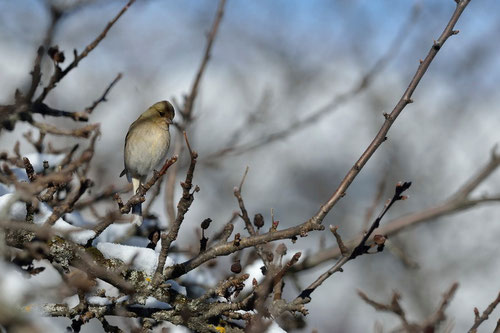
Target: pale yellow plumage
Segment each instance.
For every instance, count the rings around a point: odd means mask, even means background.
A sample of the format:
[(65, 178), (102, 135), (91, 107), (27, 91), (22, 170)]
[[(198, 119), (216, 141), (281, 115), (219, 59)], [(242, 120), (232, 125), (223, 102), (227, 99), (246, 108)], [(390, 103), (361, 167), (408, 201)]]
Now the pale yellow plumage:
[[(169, 125), (171, 124), (175, 114), (174, 109), (167, 100), (156, 103), (139, 116), (137, 120), (132, 123), (125, 138), (124, 157), (125, 168), (119, 176), (127, 175), (128, 180), (132, 182), (134, 194), (140, 185), (146, 181), (148, 175), (157, 165), (165, 160), (170, 142)], [(141, 215), (141, 207), (138, 205), (132, 208), (134, 214)]]

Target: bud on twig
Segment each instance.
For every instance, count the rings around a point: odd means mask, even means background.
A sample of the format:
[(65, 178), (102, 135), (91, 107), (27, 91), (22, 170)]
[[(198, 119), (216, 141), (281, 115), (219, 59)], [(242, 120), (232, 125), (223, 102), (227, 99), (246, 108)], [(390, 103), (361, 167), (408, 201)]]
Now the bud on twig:
[(259, 214), (255, 214), (253, 224), (254, 222), (255, 227), (257, 227), (259, 229), (263, 227), (264, 225), (264, 219), (262, 215), (263, 214), (257, 213)]
[(209, 228), (210, 224), (213, 221), (209, 218), (206, 218), (201, 224), (201, 228), (205, 230)]
[(234, 262), (231, 266), (231, 271), (236, 274), (240, 273), (242, 271), (242, 267), (240, 261), (241, 260), (236, 260), (236, 262)]

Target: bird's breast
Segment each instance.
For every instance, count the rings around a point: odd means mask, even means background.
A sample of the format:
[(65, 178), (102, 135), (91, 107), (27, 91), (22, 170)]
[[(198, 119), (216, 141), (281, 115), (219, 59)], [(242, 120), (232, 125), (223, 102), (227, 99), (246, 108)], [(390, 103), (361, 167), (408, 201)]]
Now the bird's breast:
[(148, 174), (156, 166), (165, 159), (170, 143), (170, 137), (168, 129), (160, 125), (142, 124), (138, 124), (129, 130), (125, 147), (125, 165), (126, 169), (133, 174), (144, 176)]

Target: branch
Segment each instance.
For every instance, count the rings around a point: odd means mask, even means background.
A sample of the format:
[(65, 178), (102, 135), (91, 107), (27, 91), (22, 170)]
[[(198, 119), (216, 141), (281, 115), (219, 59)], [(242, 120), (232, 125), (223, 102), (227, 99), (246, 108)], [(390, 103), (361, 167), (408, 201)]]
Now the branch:
[(132, 190), (131, 184), (128, 184), (121, 188), (115, 188), (113, 184), (109, 186), (100, 192), (95, 193), (87, 198), (81, 200), (75, 204), (75, 209), (80, 210), (87, 208), (102, 200), (112, 199), (113, 196), (118, 193), (124, 193), (128, 192)]
[(383, 217), (395, 202), (400, 200), (404, 200), (407, 198), (401, 194), (411, 186), (411, 182), (406, 182), (404, 183), (399, 183), (397, 184), (395, 193), (393, 197), (384, 207), (381, 213), (376, 219), (371, 226), (368, 232), (364, 235), (359, 244), (355, 247), (350, 256), (350, 259), (353, 259), (362, 254), (367, 253), (369, 247), (366, 246), (366, 243), (374, 231), (374, 230), (378, 228)]
[(194, 192), (199, 192), (199, 188), (197, 185), (192, 193), (191, 190), (193, 177), (198, 155), (197, 152), (191, 149), (186, 132), (184, 132), (184, 136), (191, 158), (190, 165), (187, 172), (185, 181), (180, 183), (183, 189), (183, 194), (177, 206), (177, 216), (167, 235), (162, 234), (161, 239), (161, 250), (157, 268), (154, 277), (153, 285), (158, 285), (160, 281), (167, 256), (171, 245), (176, 239), (185, 215), (189, 209), (194, 199)]
[(461, 0), (457, 5), (455, 10), (449, 22), (439, 38), (430, 49), (427, 56), (420, 64), (415, 74), (406, 90), (393, 110), (390, 114), (385, 114), (385, 121), (378, 133), (358, 160), (349, 171), (333, 194), (317, 213), (310, 219), (316, 223), (321, 223), (327, 214), (340, 199), (345, 196), (346, 191), (364, 166), (379, 147), (387, 138), (387, 133), (397, 118), (408, 104), (414, 102), (411, 98), (420, 81), (424, 75), (436, 55), (449, 37), (457, 33), (453, 28), (470, 0)]
[[(496, 153), (495, 149), (492, 149), (491, 158), (484, 166), (459, 189), (446, 200), (440, 204), (393, 220), (379, 228), (379, 233), (388, 236), (392, 236), (406, 229), (428, 221), (435, 220), (440, 217), (468, 209), (480, 204), (492, 202), (500, 202), (500, 195), (489, 196), (485, 196), (478, 198), (470, 198), (470, 194), (474, 190), (490, 175), (500, 167), (500, 154)], [(313, 255), (306, 258), (300, 263), (293, 267), (291, 271), (296, 272), (312, 268), (326, 261), (339, 257), (342, 254), (338, 246), (319, 251)], [(361, 235), (346, 242), (347, 247), (352, 248), (361, 240)]]
[[(33, 235), (27, 243), (24, 237), (7, 239), (7, 245), (14, 247), (35, 252), (38, 258), (45, 258), (54, 264), (57, 263), (62, 266), (67, 271), (70, 265), (88, 273), (88, 274), (101, 279), (109, 283), (128, 294), (133, 293), (136, 291), (129, 282), (122, 278), (115, 270), (117, 267), (117, 262), (112, 260), (105, 260), (101, 252), (94, 248), (85, 250), (83, 247), (73, 242), (58, 236), (49, 228), (44, 225), (39, 225), (18, 221), (0, 221), (0, 226), (5, 229), (20, 230), (27, 232), (32, 231), (37, 238), (33, 239)], [(66, 236), (74, 231), (61, 232)], [(44, 242), (36, 241), (36, 239), (45, 241)]]
[(421, 324), (414, 322), (409, 322), (403, 309), (400, 303), (401, 296), (398, 292), (394, 292), (392, 297), (390, 303), (386, 304), (375, 301), (370, 298), (364, 293), (358, 289), (358, 295), (368, 304), (378, 311), (388, 312), (393, 313), (399, 317), (402, 323), (403, 329), (406, 332), (435, 332), (439, 324), (446, 319), (444, 312), (454, 295), (458, 287), (458, 283), (453, 283), (451, 287), (444, 293), (441, 301), (436, 311), (426, 320)]
[(150, 198), (145, 208), (144, 207), (143, 216), (147, 217), (150, 216), (151, 216), (151, 209), (155, 201), (158, 197), (160, 195), (163, 178), (159, 182), (157, 182), (153, 190), (150, 195)]
[(186, 97), (185, 101), (184, 108), (181, 113), (187, 122), (192, 121), (192, 113), (194, 102), (197, 96), (199, 85), (204, 72), (211, 55), (211, 50), (221, 21), (224, 13), (224, 7), (227, 0), (220, 0), (217, 10), (215, 18), (210, 31), (207, 36), (207, 42), (201, 63), (194, 80), (191, 90), (190, 94)]
[(122, 220), (123, 220), (122, 216), (119, 212), (114, 211), (108, 212), (101, 222), (97, 223), (92, 230), (94, 231), (95, 235), (88, 240), (85, 246), (88, 247), (92, 246), (93, 241), (97, 238), (112, 224), (116, 221), (121, 219)]
[(93, 104), (85, 109), (86, 114), (91, 114), (96, 107), (102, 102), (106, 102), (107, 100), (107, 95), (116, 83), (122, 78), (122, 74), (120, 72), (115, 78), (108, 86), (100, 98), (93, 102)]
[(30, 130), (25, 133), (23, 133), (23, 137), (31, 144), (32, 144), (35, 149), (38, 153), (42, 153), (45, 147), (44, 143), (43, 142), (45, 138), (46, 134), (39, 131), (39, 136), (38, 140), (36, 140), (32, 137), (32, 133)]
[(74, 49), (74, 60), (63, 70), (60, 69), (58, 65), (56, 65), (56, 69), (49, 82), (42, 92), (36, 100), (35, 103), (41, 103), (46, 97), (51, 90), (55, 88), (58, 82), (63, 78), (74, 68), (78, 65), (80, 61), (84, 59), (89, 53), (97, 47), (100, 42), (104, 39), (111, 28), (117, 21), (127, 10), (136, 0), (129, 0), (128, 2), (112, 20), (108, 23), (104, 29), (96, 38), (96, 39), (86, 46), (84, 50), (80, 54)]
[(474, 323), (468, 332), (471, 333), (476, 333), (478, 328), (483, 322), (489, 318), (489, 316), (495, 308), (500, 302), (500, 291), (496, 299), (486, 308), (481, 316), (479, 316), (479, 312), (477, 308), (474, 308), (475, 318)]
[(443, 294), (442, 299), (436, 311), (421, 325), (424, 332), (435, 331), (440, 322), (446, 320), (445, 311), (454, 295), (458, 287), (458, 282), (454, 282), (448, 291)]
[[(174, 205), (174, 199), (176, 182), (179, 165), (173, 165), (170, 176), (166, 181), (165, 194), (165, 198), (166, 202), (165, 204), (166, 208), (166, 212), (169, 219), (169, 224), (174, 224), (176, 217), (176, 211)], [(180, 156), (183, 150), (182, 139), (178, 136), (176, 136), (175, 139), (174, 151), (174, 155)]]
[[(370, 238), (374, 230), (378, 228), (383, 217), (396, 201), (403, 200), (407, 198), (401, 194), (411, 186), (411, 182), (406, 182), (396, 184), (395, 192), (392, 198), (388, 201), (379, 215), (372, 224), (369, 230), (362, 238), (357, 245), (349, 255), (347, 255), (345, 247), (340, 237), (336, 232), (336, 228), (330, 228), (336, 237), (338, 245), (342, 250), (342, 256), (333, 267), (321, 275), (305, 289), (301, 293), (296, 300), (298, 302), (306, 302), (309, 300), (312, 293), (317, 288), (328, 278), (335, 273), (342, 270), (342, 266), (351, 260), (359, 256), (369, 252), (367, 251), (372, 247), (365, 244)], [(374, 235), (380, 239), (375, 238), (374, 240), (377, 247), (377, 252), (382, 251), (384, 247), (385, 237), (378, 235)]]
[(90, 124), (83, 127), (70, 130), (65, 129), (46, 123), (42, 123), (34, 121), (30, 124), (32, 125), (40, 130), (41, 133), (48, 134), (67, 136), (71, 136), (79, 138), (88, 138), (93, 131), (99, 128), (99, 124)]
[[(305, 237), (310, 231), (319, 230), (324, 230), (324, 226), (307, 221), (302, 224), (282, 230), (269, 232), (264, 234), (260, 234), (253, 236), (242, 238), (240, 238), (238, 242), (229, 241), (228, 243), (224, 236), (221, 242), (214, 245), (204, 252), (199, 254), (193, 258), (183, 263), (168, 267), (165, 272), (166, 279), (175, 278), (180, 276), (194, 269), (204, 263), (219, 256), (224, 256), (246, 248), (282, 239), (293, 239), (300, 235), (300, 236)], [(226, 227), (228, 227), (226, 235), (231, 235), (233, 224), (227, 224)]]
[(26, 95), (26, 99), (27, 101), (31, 101), (40, 82), (41, 78), (40, 64), (44, 53), (44, 49), (41, 45), (37, 51), (37, 55), (35, 59), (33, 71), (31, 73), (32, 77), (32, 81), (29, 89), (27, 94)]
[[(457, 33), (453, 28), (470, 0), (461, 0), (457, 5), (456, 9), (446, 27), (438, 40), (434, 43), (424, 61), (422, 61), (408, 87), (403, 95), (391, 113), (385, 115), (385, 121), (379, 132), (365, 151), (344, 178), (340, 185), (329, 199), (323, 204), (318, 212), (308, 220), (298, 226), (289, 228), (281, 231), (276, 231), (241, 239), (237, 245), (232, 242), (218, 244), (214, 246), (190, 260), (180, 264), (167, 268), (165, 275), (170, 278), (180, 276), (192, 270), (205, 262), (218, 256), (226, 255), (247, 247), (258, 245), (275, 240), (280, 239), (296, 237), (298, 235), (305, 236), (309, 231), (316, 230), (323, 230), (324, 228), (321, 224), (328, 213), (339, 200), (364, 166), (385, 139), (390, 128), (399, 115), (408, 104), (412, 102), (411, 97), (416, 88), (439, 50), (449, 37)], [(320, 277), (315, 283), (319, 282), (336, 271), (349, 260), (349, 257), (343, 257), (339, 262), (326, 273), (326, 277)], [(313, 291), (311, 290), (305, 290), (303, 296)], [(297, 299), (303, 299), (300, 295)], [(310, 286), (314, 287), (314, 283)]]
[(141, 203), (145, 201), (145, 195), (154, 184), (166, 173), (170, 166), (176, 162), (178, 158), (176, 155), (171, 158), (166, 160), (160, 171), (153, 170), (153, 175), (147, 183), (141, 185), (135, 194), (124, 204), (118, 194), (119, 193), (115, 193), (114, 200), (118, 202), (119, 209), (122, 214), (128, 213), (134, 205)]
[(45, 226), (53, 226), (60, 217), (66, 213), (72, 211), (74, 206), (76, 202), (85, 192), (89, 188), (93, 185), (92, 181), (89, 179), (85, 179), (80, 181), (80, 186), (78, 190), (72, 193), (68, 194), (66, 199), (59, 205), (54, 208), (52, 213), (47, 219), (44, 223)]
[[(210, 31), (207, 37), (207, 42), (202, 60), (199, 68), (197, 72), (192, 86), (189, 95), (185, 96), (183, 109), (178, 109), (183, 118), (181, 123), (175, 123), (180, 132), (185, 131), (193, 120), (192, 113), (195, 100), (196, 99), (200, 83), (210, 57), (212, 47), (218, 31), (218, 29), (224, 13), (225, 0), (220, 0), (217, 10), (215, 18)], [(167, 215), (171, 224), (175, 219), (174, 194), (178, 169), (180, 165), (176, 165), (172, 169), (171, 177), (167, 180), (165, 192), (166, 202), (166, 207)], [(175, 142), (174, 153), (180, 156), (183, 149), (182, 138), (177, 135)], [(174, 105), (178, 104), (174, 100)]]
[(213, 243), (217, 242), (222, 239), (224, 239), (224, 242), (227, 242), (227, 240), (230, 236), (229, 230), (232, 233), (234, 226), (233, 224), (237, 217), (239, 217), (239, 213), (236, 211), (234, 211), (231, 216), (229, 220), (225, 223), (223, 228), (214, 234), (212, 236), (209, 241), (209, 243)]
[[(2, 179), (2, 182), (6, 184), (13, 184), (20, 199), (26, 202), (31, 202), (34, 196), (36, 196), (48, 188), (47, 194), (53, 189), (50, 196), (51, 198), (57, 189), (58, 185), (65, 185), (71, 181), (73, 172), (82, 166), (88, 165), (94, 154), (94, 146), (96, 138), (100, 135), (99, 128), (97, 126), (88, 148), (84, 150), (78, 158), (70, 162), (69, 159), (64, 164), (59, 165), (60, 169), (56, 172), (53, 172), (46, 175), (38, 175), (34, 181), (29, 183), (23, 182), (19, 182), (10, 169), (5, 163), (3, 166), (3, 172), (11, 177)], [(67, 197), (66, 200), (74, 200), (74, 198)], [(39, 199), (42, 201), (46, 201), (50, 199), (45, 200)], [(44, 195), (40, 197), (46, 197)]]
[(107, 95), (115, 84), (121, 79), (122, 75), (120, 72), (115, 78), (108, 86), (100, 98), (93, 102), (93, 104), (85, 109), (83, 112), (72, 112), (55, 109), (41, 102), (39, 103), (36, 102), (31, 105), (31, 112), (41, 114), (45, 116), (47, 115), (51, 116), (60, 117), (67, 117), (71, 118), (76, 121), (88, 121), (88, 117), (99, 104), (103, 102), (107, 101)]
[[(238, 202), (241, 211), (241, 215), (239, 215), (245, 223), (245, 227), (250, 235), (250, 236), (254, 236), (257, 234), (248, 215), (241, 193), (242, 188), (249, 169), (247, 166), (239, 186), (234, 188), (234, 195)], [(270, 262), (268, 256), (264, 253), (264, 249), (262, 245), (257, 245), (255, 248), (259, 256), (262, 260), (265, 266), (269, 268)]]
[(385, 304), (377, 302), (371, 299), (365, 294), (362, 291), (358, 290), (358, 294), (365, 302), (373, 307), (378, 311), (389, 312), (396, 314), (402, 322), (403, 327), (406, 332), (413, 332), (416, 330), (412, 326), (407, 320), (406, 315), (399, 302), (401, 295), (397, 292), (393, 292), (393, 295), (389, 304)]
[[(32, 119), (32, 113), (40, 114), (44, 116), (65, 117), (73, 119), (75, 121), (80, 121), (87, 122), (90, 115), (98, 104), (105, 101), (107, 95), (116, 82), (121, 78), (121, 74), (118, 75), (107, 88), (102, 96), (91, 105), (81, 112), (72, 112), (53, 108), (42, 102), (37, 101), (32, 103), (30, 95), (33, 92), (31, 87), (27, 96), (23, 96), (19, 91), (16, 91), (16, 103), (13, 105), (0, 105), (0, 119), (3, 127), (9, 130), (13, 129), (16, 121), (21, 120), (29, 122), (34, 126), (40, 129), (41, 134), (49, 133), (57, 135), (65, 135), (69, 136), (82, 137), (86, 138), (94, 125), (90, 125), (86, 126), (81, 129), (71, 130), (65, 130), (49, 124), (38, 123)], [(35, 67), (32, 73), (33, 77), (33, 84), (38, 84), (40, 74), (39, 71), (39, 63), (37, 68), (37, 61), (41, 60), (37, 56)]]
[(337, 231), (339, 227), (335, 226), (330, 225), (330, 230), (336, 239), (336, 241), (343, 257), (345, 257), (349, 256), (350, 251), (345, 245), (342, 240), (341, 236), (340, 236)]
[(79, 121), (86, 122), (88, 121), (88, 114), (85, 112), (73, 112), (61, 110), (50, 107), (44, 103), (33, 103), (31, 106), (31, 112), (34, 113), (40, 114), (44, 116), (65, 117), (71, 118), (75, 121)]

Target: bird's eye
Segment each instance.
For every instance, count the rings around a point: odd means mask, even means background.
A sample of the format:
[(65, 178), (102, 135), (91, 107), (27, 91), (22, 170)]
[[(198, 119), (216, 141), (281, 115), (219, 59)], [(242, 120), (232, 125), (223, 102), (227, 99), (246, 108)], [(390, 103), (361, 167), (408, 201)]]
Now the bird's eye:
[(165, 115), (165, 112), (163, 111), (158, 111), (159, 115), (162, 117), (166, 116)]

